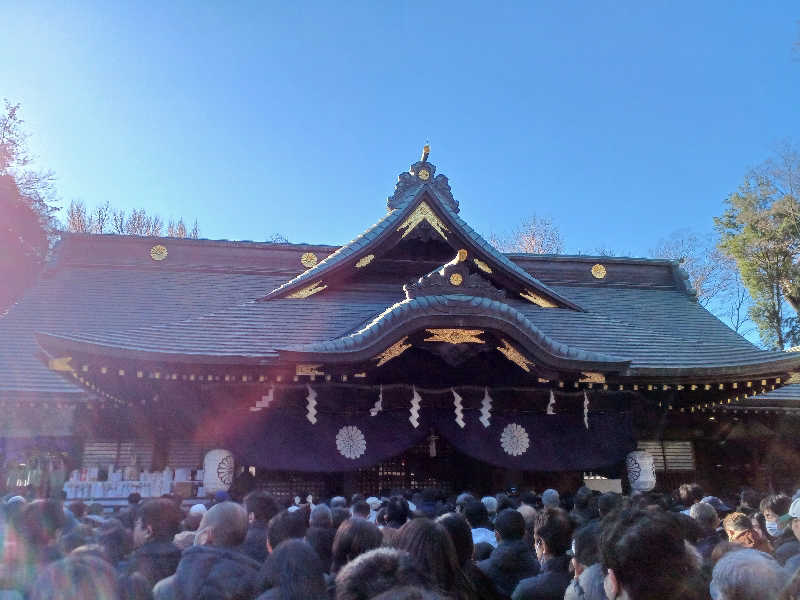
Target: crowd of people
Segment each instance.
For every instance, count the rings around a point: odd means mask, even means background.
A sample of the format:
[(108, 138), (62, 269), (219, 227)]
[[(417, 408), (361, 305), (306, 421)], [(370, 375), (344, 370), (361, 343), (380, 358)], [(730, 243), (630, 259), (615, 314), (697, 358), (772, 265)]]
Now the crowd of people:
[(553, 489), (480, 497), (467, 492), (449, 497), (432, 488), (414, 494), (398, 489), (384, 496), (293, 500), (288, 508), (264, 491), (250, 492), (239, 504), (220, 491), (208, 505), (198, 503), (183, 511), (180, 499), (170, 496), (142, 501), (133, 494), (125, 511), (107, 515), (102, 505), (46, 499), (4, 498), (0, 515), (0, 600), (437, 600), (603, 600), (710, 599), (717, 600), (800, 599), (800, 491), (794, 499), (782, 493), (763, 496), (747, 488), (735, 499), (706, 496), (698, 484), (684, 484), (673, 495), (650, 492), (630, 496), (593, 492), (584, 486), (566, 498)]

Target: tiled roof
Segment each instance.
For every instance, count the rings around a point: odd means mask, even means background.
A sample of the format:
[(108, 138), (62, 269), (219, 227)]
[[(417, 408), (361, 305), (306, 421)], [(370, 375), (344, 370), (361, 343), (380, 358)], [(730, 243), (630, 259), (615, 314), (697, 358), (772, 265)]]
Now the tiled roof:
[[(61, 246), (55, 266), (0, 320), (0, 395), (29, 394), (50, 395), (83, 393), (42, 363), (34, 335), (39, 331), (128, 351), (216, 357), (221, 360), (242, 357), (269, 360), (276, 356), (276, 348), (325, 342), (354, 333), (404, 297), (400, 284), (365, 284), (330, 290), (304, 299), (276, 299), (269, 302), (255, 301), (303, 269), (298, 258), (309, 247), (265, 244), (239, 245), (213, 242), (161, 240), (170, 250), (168, 259), (158, 264), (148, 256), (155, 239), (104, 236), (69, 236)], [(762, 351), (729, 329), (694, 301), (667, 275), (671, 264), (636, 261), (617, 264), (629, 274), (614, 282), (577, 279), (586, 271), (584, 262), (565, 262), (578, 273), (565, 285), (563, 264), (558, 271), (536, 270), (555, 292), (581, 305), (586, 312), (541, 308), (512, 297), (505, 302), (548, 338), (571, 349), (631, 360), (631, 368), (642, 374), (722, 372), (779, 373), (800, 369), (799, 354)], [(319, 254), (332, 251), (332, 247), (314, 247)], [(539, 266), (551, 263), (537, 258)]]

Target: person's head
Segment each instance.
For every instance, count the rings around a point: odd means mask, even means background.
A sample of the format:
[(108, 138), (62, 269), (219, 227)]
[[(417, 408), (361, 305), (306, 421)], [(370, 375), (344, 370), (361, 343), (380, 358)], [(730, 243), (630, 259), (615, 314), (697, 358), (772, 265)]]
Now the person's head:
[(345, 497), (341, 496), (336, 496), (331, 499), (329, 504), (331, 509), (333, 510), (337, 508), (347, 508), (347, 501)]
[(290, 539), (279, 544), (268, 557), (262, 568), (259, 576), (262, 590), (272, 588), (279, 588), (281, 600), (327, 600), (323, 566), (316, 552), (307, 542), (297, 539)]
[(251, 523), (256, 522), (266, 524), (280, 511), (280, 507), (276, 499), (266, 492), (259, 490), (248, 493), (244, 498), (244, 505), (248, 515), (248, 521)]
[(545, 490), (542, 494), (542, 502), (545, 509), (550, 508), (558, 508), (560, 504), (560, 499), (558, 491), (554, 489), (550, 488)]
[(342, 523), (347, 520), (351, 518), (351, 512), (346, 508), (333, 508), (332, 511), (332, 529), (337, 530)]
[(241, 545), (244, 541), (247, 533), (248, 525), (247, 513), (241, 505), (233, 502), (223, 502), (215, 505), (205, 513), (195, 536), (194, 545), (206, 545), (227, 548), (231, 548)]
[(678, 497), (680, 501), (684, 506), (688, 507), (697, 502), (700, 502), (704, 496), (702, 488), (696, 483), (684, 483), (678, 487)]
[(587, 510), (589, 507), (589, 503), (592, 497), (592, 490), (585, 486), (581, 486), (577, 491), (574, 496), (574, 508), (581, 510)]
[(688, 550), (674, 515), (658, 510), (644, 510), (629, 509), (621, 511), (611, 522), (605, 524), (600, 537), (601, 563), (606, 570), (605, 589), (607, 597), (612, 600), (621, 596), (633, 600), (656, 598), (683, 598), (696, 578), (699, 568), (694, 556)]
[(800, 498), (796, 498), (792, 503), (788, 511), (788, 516), (790, 519), (790, 526), (793, 533), (796, 539), (800, 541)]
[(61, 550), (64, 554), (68, 554), (73, 550), (78, 547), (88, 544), (93, 537), (93, 530), (87, 525), (83, 525), (81, 524), (71, 529), (68, 533), (62, 534), (59, 538), (58, 543)]
[(352, 516), (357, 517), (363, 518), (365, 519), (369, 517), (371, 510), (370, 505), (366, 501), (362, 500), (352, 505)]
[(365, 519), (356, 518), (344, 521), (339, 527), (336, 532), (333, 543), (331, 572), (337, 572), (347, 563), (363, 553), (380, 546), (383, 540), (380, 529), (374, 524)]
[(706, 531), (712, 531), (716, 529), (719, 524), (718, 514), (712, 505), (704, 502), (699, 502), (692, 505), (689, 511), (689, 516), (695, 520)]
[(459, 584), (460, 566), (457, 561), (457, 554), (451, 538), (446, 529), (440, 524), (426, 518), (416, 518), (406, 523), (399, 531), (399, 535), (395, 541), (396, 547), (409, 553), (417, 560), (427, 574), (429, 573), (442, 592), (449, 593), (454, 592)]
[(332, 528), (332, 513), (329, 507), (324, 504), (317, 504), (311, 509), (309, 523), (311, 527), (324, 528)]
[(59, 531), (66, 525), (66, 519), (60, 502), (53, 500), (36, 500), (23, 505), (16, 519), (17, 526), (20, 533), (32, 547), (42, 548), (52, 543), (56, 540)]
[(116, 565), (121, 561), (130, 553), (133, 548), (133, 537), (130, 531), (120, 524), (114, 525), (100, 530), (98, 534), (98, 543), (103, 548), (105, 553), (112, 565)]
[(171, 541), (174, 535), (179, 531), (182, 518), (182, 513), (171, 500), (159, 498), (145, 501), (139, 508), (134, 526), (133, 537), (135, 546), (139, 547), (146, 543), (156, 541), (160, 542)]
[(89, 505), (87, 509), (87, 515), (102, 516), (104, 512), (104, 508), (102, 504), (97, 502), (94, 502)]
[(457, 496), (456, 501), (456, 512), (463, 512), (467, 504), (476, 500), (472, 494), (464, 492)]
[(363, 554), (346, 564), (336, 577), (335, 583), (336, 591), (336, 600), (370, 600), (383, 593), (402, 586), (417, 586), (430, 591), (433, 584), (430, 577), (425, 573), (418, 562), (407, 552), (393, 548), (377, 548)]
[(182, 526), (185, 531), (197, 531), (203, 516), (208, 511), (204, 504), (196, 504), (191, 506), (189, 512), (182, 522)]
[(598, 497), (597, 504), (598, 512), (601, 518), (603, 518), (617, 509), (622, 504), (622, 497), (618, 494), (614, 492), (605, 492)]
[(495, 497), (491, 496), (486, 496), (481, 499), (481, 503), (483, 503), (487, 510), (488, 515), (490, 520), (494, 518), (498, 511), (498, 501)]
[(729, 540), (732, 541), (736, 539), (740, 534), (752, 529), (752, 522), (750, 518), (743, 513), (737, 512), (733, 512), (726, 516), (722, 523), (723, 528)]
[(436, 522), (443, 526), (447, 531), (453, 543), (456, 553), (458, 564), (463, 567), (472, 557), (474, 548), (472, 535), (470, 527), (464, 516), (459, 513), (451, 512), (437, 518)]
[(397, 495), (391, 497), (387, 503), (385, 517), (387, 525), (394, 528), (399, 528), (407, 521), (410, 513), (408, 502), (401, 496)]
[(765, 553), (751, 549), (745, 549), (729, 553), (723, 556), (713, 568), (710, 589), (712, 600), (760, 600), (768, 598), (777, 598), (787, 579), (786, 575), (778, 562)]
[(283, 510), (277, 514), (269, 521), (268, 532), (268, 549), (275, 548), (283, 541), (294, 538), (304, 538), (307, 530), (307, 521), (302, 511), (293, 511)]
[(535, 509), (537, 502), (537, 497), (535, 493), (531, 491), (524, 491), (520, 496), (520, 503), (523, 505), (527, 505)]
[(565, 510), (558, 508), (545, 508), (537, 514), (534, 526), (534, 547), (537, 557), (540, 561), (546, 558), (563, 556), (571, 546), (571, 538), (574, 528), (574, 524), (570, 516)]
[(128, 495), (128, 501), (129, 505), (138, 505), (141, 501), (141, 496), (138, 492), (133, 492)]
[(792, 500), (786, 494), (774, 494), (766, 497), (760, 502), (759, 509), (766, 519), (768, 532), (774, 536), (778, 534), (781, 529), (777, 522), (780, 518), (788, 513)]
[(472, 528), (486, 527), (488, 523), (488, 512), (484, 504), (473, 499), (465, 504), (463, 511), (465, 517)]
[(81, 519), (86, 515), (87, 507), (85, 503), (79, 500), (70, 503), (68, 506), (69, 511), (73, 514), (76, 519)]
[(86, 554), (74, 557), (71, 556), (51, 563), (41, 570), (32, 587), (31, 600), (117, 600), (119, 596), (116, 573), (112, 567), (105, 561), (95, 556)]
[(573, 558), (573, 567), (575, 574), (579, 576), (583, 570), (600, 561), (599, 543), (601, 528), (600, 522), (593, 521), (588, 524), (583, 526), (574, 533), (572, 543), (574, 555)]
[(751, 488), (747, 487), (741, 490), (739, 496), (739, 507), (737, 507), (737, 511), (749, 514), (758, 510), (759, 504), (759, 495), (757, 491)]
[(351, 496), (350, 505), (352, 506), (359, 502), (361, 502), (365, 500), (365, 496), (363, 494), (359, 493), (355, 493)]
[(521, 540), (525, 534), (525, 522), (521, 513), (514, 509), (507, 508), (501, 511), (497, 515), (494, 525), (496, 535), (499, 541), (505, 542)]

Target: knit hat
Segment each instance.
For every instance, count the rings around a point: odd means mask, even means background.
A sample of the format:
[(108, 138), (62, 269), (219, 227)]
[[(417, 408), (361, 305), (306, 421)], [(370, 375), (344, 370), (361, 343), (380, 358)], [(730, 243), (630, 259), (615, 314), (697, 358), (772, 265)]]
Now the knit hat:
[(206, 513), (207, 509), (205, 505), (201, 504), (196, 504), (190, 507), (189, 514), (191, 516), (200, 516)]

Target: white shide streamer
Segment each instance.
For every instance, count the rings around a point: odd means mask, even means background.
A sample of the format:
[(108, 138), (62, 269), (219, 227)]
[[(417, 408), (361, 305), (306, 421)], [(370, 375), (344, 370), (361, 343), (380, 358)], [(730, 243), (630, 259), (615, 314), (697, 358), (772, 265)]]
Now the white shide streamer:
[(585, 427), (588, 431), (589, 427), (588, 415), (589, 413), (589, 405), (590, 403), (587, 392), (584, 389), (584, 421)]
[(481, 416), (479, 420), (483, 425), (486, 429), (490, 426), (490, 422), (492, 406), (492, 399), (488, 391), (488, 386), (485, 390), (485, 394), (481, 404)]
[(549, 404), (548, 402), (546, 413), (549, 415), (555, 415), (555, 405), (556, 403), (554, 394), (552, 390), (550, 392)]
[(381, 412), (383, 407), (382, 405), (383, 393), (382, 384), (379, 389), (379, 397), (372, 408), (370, 410), (370, 416), (374, 417)]
[(262, 396), (260, 400), (256, 401), (255, 405), (250, 407), (250, 411), (255, 412), (269, 407), (269, 405), (273, 402), (274, 398), (274, 386), (271, 386), (267, 394), (267, 395)]
[(413, 393), (411, 402), (410, 415), (409, 420), (414, 428), (417, 428), (419, 425), (419, 411), (421, 402), (421, 398), (417, 391), (415, 387), (412, 387)]
[(308, 394), (306, 398), (307, 402), (307, 412), (306, 417), (311, 424), (316, 424), (317, 420), (317, 412), (316, 408), (317, 402), (316, 398), (317, 394), (311, 387), (311, 386), (307, 384)]
[(465, 423), (463, 415), (463, 410), (462, 399), (460, 395), (452, 388), (452, 392), (454, 400), (454, 405), (455, 421), (462, 430), (465, 426)]

